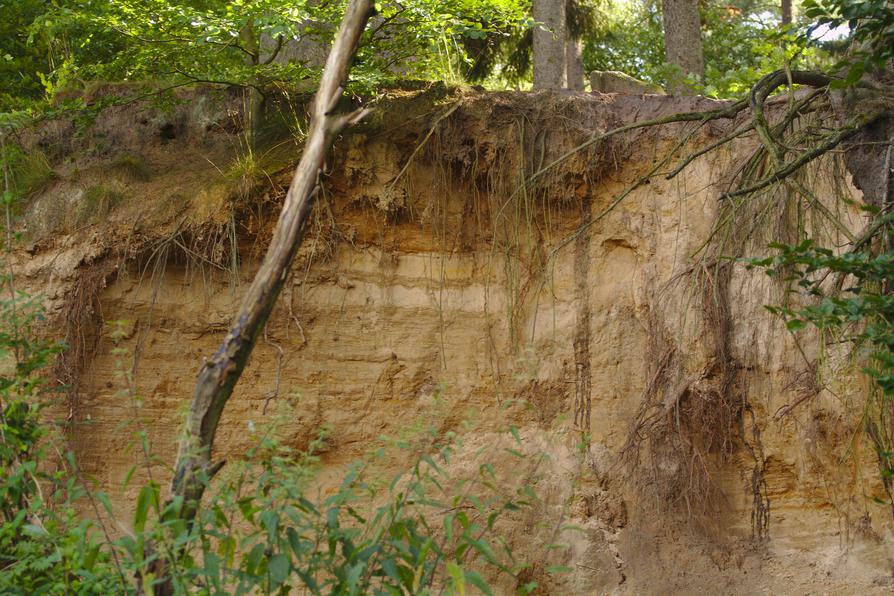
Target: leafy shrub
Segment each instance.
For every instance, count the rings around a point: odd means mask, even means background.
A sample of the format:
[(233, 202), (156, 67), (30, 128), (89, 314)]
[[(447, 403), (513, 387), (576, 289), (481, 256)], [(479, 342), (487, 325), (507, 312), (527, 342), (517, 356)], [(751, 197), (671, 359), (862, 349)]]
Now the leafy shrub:
[[(312, 594), (432, 594), (445, 587), (454, 593), (464, 593), (468, 586), (492, 595), (488, 578), (507, 573), (513, 580), (527, 566), (515, 560), (511, 547), (499, 536), (496, 525), (502, 516), (533, 506), (537, 500), (530, 483), (522, 481), (516, 487), (497, 479), (492, 463), (481, 463), (470, 477), (448, 471), (462, 442), (453, 432), (442, 438), (433, 428), (414, 429), (412, 436), (392, 441), (392, 445), (411, 456), (409, 469), (385, 483), (373, 471), (386, 453), (383, 448), (350, 466), (332, 495), (321, 497), (309, 496), (318, 460), (315, 452), (325, 444), (326, 432), (321, 433), (306, 452), (295, 451), (279, 442), (273, 433), (264, 433), (245, 461), (233, 465), (210, 489), (211, 495), (190, 528), (178, 516), (182, 501), (161, 502), (158, 486), (146, 485), (138, 498), (134, 522), (134, 534), (119, 541), (133, 570), (149, 588), (163, 579), (145, 570), (158, 570), (172, 557), (179, 562), (168, 573), (173, 592), (182, 593), (200, 587), (205, 594), (288, 593), (298, 587)], [(536, 588), (535, 581), (520, 590), (523, 594)]]
[[(106, 495), (88, 492), (69, 453), (58, 472), (48, 474), (47, 427), (41, 419), (45, 367), (61, 346), (33, 340), (32, 326), (41, 316), (35, 300), (19, 294), (15, 300), (0, 301), (0, 349), (9, 372), (0, 378), (0, 515), (0, 594), (72, 593), (286, 594), (298, 587), (312, 594), (391, 594), (464, 593), (468, 588), (492, 595), (490, 581), (502, 575), (518, 585), (522, 595), (536, 589), (537, 581), (520, 581), (531, 567), (518, 560), (498, 529), (502, 518), (539, 505), (534, 488), (541, 459), (523, 452), (521, 437), (514, 429), (489, 448), (467, 453), (460, 435), (419, 424), (348, 468), (337, 488), (329, 496), (311, 496), (327, 433), (323, 430), (305, 451), (297, 451), (279, 441), (277, 422), (256, 436), (256, 444), (243, 461), (232, 463), (208, 489), (209, 498), (191, 524), (181, 518), (182, 499), (164, 502), (160, 485), (151, 481), (139, 490), (131, 532), (111, 541), (102, 526), (77, 514), (76, 504), (86, 499), (99, 520), (98, 502), (112, 518), (116, 515)], [(394, 448), (409, 462), (405, 471), (387, 481), (375, 471)], [(499, 476), (489, 457), (518, 458), (513, 479)], [(533, 463), (527, 476), (516, 474), (522, 463)], [(291, 419), (290, 410), (275, 417), (279, 424)], [(461, 452), (463, 466), (455, 465)]]
[[(12, 290), (13, 295), (0, 301), (0, 357), (3, 363), (3, 372), (0, 376), (0, 529), (0, 594), (97, 593), (108, 591), (117, 580), (107, 554), (94, 537), (94, 523), (77, 517), (74, 504), (85, 495), (68, 469), (49, 474), (45, 468), (48, 431), (40, 418), (46, 394), (44, 370), (59, 350), (59, 345), (35, 339), (33, 327), (42, 315), (36, 300)], [(46, 498), (45, 494), (63, 494), (58, 502)], [(4, 278), (4, 284), (11, 288), (8, 278)]]

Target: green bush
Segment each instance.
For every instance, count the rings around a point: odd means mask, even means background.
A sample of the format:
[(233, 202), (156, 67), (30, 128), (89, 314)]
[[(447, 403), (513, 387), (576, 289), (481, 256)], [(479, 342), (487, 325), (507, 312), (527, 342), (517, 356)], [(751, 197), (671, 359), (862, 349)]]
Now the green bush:
[[(514, 579), (527, 566), (516, 560), (510, 547), (501, 537), (496, 525), (502, 516), (538, 503), (530, 482), (513, 487), (498, 480), (492, 463), (481, 463), (473, 475), (460, 477), (447, 471), (462, 442), (454, 432), (442, 437), (432, 428), (426, 426), (391, 444), (409, 457), (409, 469), (384, 483), (374, 471), (387, 449), (383, 448), (349, 467), (337, 489), (327, 497), (311, 496), (310, 490), (319, 459), (313, 454), (325, 444), (326, 432), (320, 434), (307, 451), (296, 451), (284, 445), (270, 432), (261, 435), (245, 461), (233, 464), (209, 490), (211, 495), (190, 527), (178, 516), (182, 501), (162, 503), (158, 485), (146, 485), (139, 494), (134, 520), (134, 534), (119, 541), (134, 574), (140, 576), (147, 589), (162, 579), (146, 573), (146, 569), (159, 569), (161, 561), (178, 560), (168, 579), (178, 594), (197, 589), (210, 594), (285, 594), (298, 587), (312, 594), (434, 594), (444, 586), (452, 593), (464, 593), (468, 586), (486, 594), (493, 593), (487, 578), (507, 574)], [(522, 594), (535, 589), (536, 582), (520, 588)]]
[[(46, 469), (48, 443), (52, 440), (41, 417), (46, 391), (45, 381), (46, 369), (60, 349), (59, 345), (35, 339), (33, 325), (42, 318), (39, 306), (31, 297), (12, 291), (13, 295), (0, 301), (0, 358), (3, 364), (3, 373), (0, 377), (0, 516), (0, 594), (102, 593), (108, 591), (118, 581), (109, 562), (109, 554), (94, 537), (94, 523), (77, 517), (74, 504), (85, 496), (68, 468), (50, 474)], [(62, 495), (59, 499), (46, 498), (46, 494)], [(4, 277), (3, 284), (11, 288), (10, 280)]]

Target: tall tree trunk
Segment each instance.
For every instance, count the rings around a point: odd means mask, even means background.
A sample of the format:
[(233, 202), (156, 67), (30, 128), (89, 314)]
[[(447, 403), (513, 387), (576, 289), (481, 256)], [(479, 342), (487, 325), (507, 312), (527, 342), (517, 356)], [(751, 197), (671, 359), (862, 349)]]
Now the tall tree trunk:
[(564, 89), (566, 85), (566, 21), (565, 0), (533, 0), (533, 17), (536, 23), (533, 35), (533, 84), (535, 89)]
[[(700, 81), (704, 81), (704, 59), (700, 31), (700, 18), (698, 4), (698, 0), (663, 0), (663, 13), (666, 59), (668, 63), (678, 66), (684, 75), (693, 75)], [(683, 94), (690, 93), (694, 90), (682, 80), (669, 80), (668, 85), (668, 92), (676, 94)]]
[(374, 12), (372, 0), (351, 0), (328, 57), (314, 102), (312, 121), (302, 156), (292, 180), (268, 250), (258, 272), (243, 298), (241, 305), (221, 346), (202, 366), (197, 381), (177, 459), (171, 490), (172, 496), (183, 498), (182, 518), (190, 522), (194, 519), (206, 485), (223, 463), (211, 464), (213, 444), (219, 420), (286, 279), (292, 260), (302, 241), (306, 223), (310, 214), (326, 152), (341, 130), (363, 117), (365, 110), (344, 114), (334, 113), (346, 80), (350, 64), (368, 19)]
[(581, 44), (580, 40), (574, 40), (569, 37), (566, 41), (566, 53), (565, 62), (566, 70), (567, 88), (576, 91), (583, 91), (585, 79)]
[[(244, 88), (243, 99), (243, 127), (247, 134), (248, 147), (246, 149), (250, 150), (257, 147), (263, 122), (264, 104), (264, 97), (259, 88), (251, 81), (249, 86)], [(247, 22), (239, 32), (239, 41), (245, 52), (245, 60), (246, 66), (252, 69), (257, 68), (260, 63), (261, 51), (259, 41), (256, 35), (254, 22)]]
[(781, 24), (784, 25), (790, 24), (792, 21), (792, 0), (781, 0)]

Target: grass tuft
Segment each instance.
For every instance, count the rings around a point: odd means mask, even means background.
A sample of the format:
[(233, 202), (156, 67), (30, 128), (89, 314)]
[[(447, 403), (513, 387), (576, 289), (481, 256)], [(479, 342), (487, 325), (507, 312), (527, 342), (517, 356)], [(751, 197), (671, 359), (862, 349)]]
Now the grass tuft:
[(224, 174), (230, 188), (231, 193), (234, 198), (244, 200), (250, 198), (267, 177), (267, 173), (262, 166), (260, 158), (250, 151), (242, 152), (234, 159)]
[(16, 146), (7, 145), (5, 149), (4, 155), (0, 155), (0, 163), (5, 161), (11, 175), (11, 186), (16, 195), (28, 199), (41, 191), (50, 183), (59, 176), (50, 165), (45, 155), (39, 151), (26, 151)]
[(82, 225), (88, 223), (97, 223), (109, 215), (109, 214), (123, 199), (123, 195), (121, 191), (112, 187), (101, 185), (96, 185), (85, 190), (81, 207), (79, 211), (78, 222)]
[(142, 156), (130, 154), (124, 154), (115, 159), (111, 167), (117, 172), (122, 173), (129, 181), (148, 181), (152, 176), (152, 172), (146, 160)]

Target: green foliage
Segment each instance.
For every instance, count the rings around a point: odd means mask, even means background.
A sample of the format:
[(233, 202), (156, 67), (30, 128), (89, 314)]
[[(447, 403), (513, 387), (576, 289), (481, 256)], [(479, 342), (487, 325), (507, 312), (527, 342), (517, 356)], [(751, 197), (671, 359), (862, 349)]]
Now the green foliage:
[(0, 149), (0, 161), (5, 169), (10, 190), (18, 199), (27, 198), (45, 188), (56, 176), (45, 155), (39, 151), (26, 152), (16, 145), (11, 143), (4, 143)]
[[(278, 59), (282, 46), (295, 43), (327, 45), (332, 39), (346, 2), (312, 2), (288, 0), (110, 0), (106, 2), (65, 2), (37, 16), (30, 25), (33, 35), (78, 37), (77, 51), (51, 76), (44, 77), (48, 91), (55, 93), (82, 80), (150, 80), (176, 84), (192, 81), (244, 86), (266, 91), (277, 85), (293, 85), (301, 81), (316, 82), (321, 65), (296, 59)], [(413, 0), (376, 3), (379, 12), (366, 32), (351, 75), (366, 90), (399, 77), (425, 77), (447, 74), (459, 37), (503, 29), (525, 17), (517, 0)], [(83, 53), (94, 57), (89, 63), (78, 58)], [(99, 37), (88, 32), (103, 32)]]
[[(0, 99), (0, 108), (27, 104), (44, 94), (59, 104), (86, 91), (89, 81), (139, 81), (170, 86), (203, 81), (251, 87), (265, 94), (277, 87), (312, 89), (319, 76), (319, 57), (301, 61), (320, 51), (280, 52), (280, 44), (325, 47), (331, 40), (345, 3), (280, 0), (112, 0), (101, 2), (62, 0), (50, 3), (27, 0), (15, 7), (0, 8), (0, 17), (10, 31), (0, 41), (0, 79), (9, 96)], [(530, 80), (533, 23), (530, 0), (406, 0), (379, 2), (352, 69), (352, 88), (365, 94), (401, 78), (439, 79), (458, 82), (464, 78), (497, 86), (522, 85)], [(803, 25), (779, 28), (779, 2), (762, 0), (710, 1), (701, 3), (706, 71), (705, 94), (726, 97), (740, 92), (763, 75), (787, 62), (809, 68), (828, 61)], [(567, 2), (569, 35), (583, 40), (586, 70), (618, 70), (659, 85), (676, 75), (664, 60), (663, 29), (659, 2), (576, 0)], [(803, 5), (812, 27), (853, 24), (855, 38), (867, 47), (855, 69), (865, 69), (887, 59), (891, 53), (892, 8), (883, 0), (807, 0)]]
[[(530, 81), (533, 58), (533, 29), (539, 25), (532, 20), (532, 1), (525, 0), (513, 3), (503, 2), (503, 20), (497, 20), (482, 11), (482, 21), (457, 29), (458, 40), (463, 50), (457, 56), (458, 67), (467, 81), (484, 82), (492, 86), (517, 85)], [(605, 17), (601, 0), (567, 0), (566, 5), (566, 26), (569, 37), (575, 40), (586, 39), (599, 30)]]
[[(86, 70), (85, 74), (111, 80), (179, 79), (259, 85), (272, 80), (295, 80), (304, 77), (300, 66), (288, 68), (281, 65), (263, 64), (262, 37), (298, 38), (300, 21), (313, 16), (302, 2), (269, 0), (251, 1), (240, 0), (212, 2), (151, 0), (112, 0), (104, 3), (84, 3), (75, 11), (58, 11), (35, 25), (66, 23), (67, 27), (109, 32), (117, 37), (121, 51)], [(94, 41), (89, 37), (83, 41), (89, 46)]]
[(496, 477), (493, 463), (481, 463), (474, 475), (458, 477), (448, 470), (463, 442), (451, 432), (444, 438), (428, 426), (391, 443), (409, 457), (409, 469), (385, 483), (373, 472), (386, 453), (385, 447), (347, 468), (339, 486), (327, 496), (310, 496), (318, 460), (315, 452), (326, 444), (325, 430), (305, 452), (292, 450), (275, 438), (275, 432), (266, 431), (244, 461), (233, 465), (209, 488), (210, 496), (191, 528), (177, 516), (182, 502), (161, 503), (158, 485), (145, 485), (137, 499), (133, 535), (120, 540), (128, 564), (147, 586), (159, 580), (144, 573), (153, 563), (176, 552), (181, 553), (171, 578), (178, 594), (200, 587), (205, 594), (289, 593), (297, 588), (312, 594), (434, 594), (442, 584), (452, 588), (453, 593), (463, 593), (467, 586), (488, 595), (494, 593), (483, 573), (516, 575), (523, 567), (496, 528), (502, 516), (537, 504), (536, 494), (527, 482), (514, 486)]
[[(529, 3), (524, 0), (411, 0), (399, 2), (388, 1), (376, 4), (381, 13), (371, 25), (358, 54), (357, 77), (378, 78), (381, 82), (408, 77), (457, 81), (474, 66), (475, 61), (487, 53), (483, 50), (498, 39), (518, 39), (519, 33), (530, 26)], [(481, 70), (484, 76), (490, 72), (489, 67)]]
[(586, 71), (600, 70), (619, 71), (643, 80), (660, 84), (663, 80), (664, 51), (662, 18), (657, 4), (652, 2), (619, 2), (611, 10), (604, 13), (598, 29), (584, 39), (583, 57)]
[(751, 2), (739, 2), (743, 6), (738, 7), (733, 4), (706, 3), (702, 11), (704, 24), (703, 33), (706, 72), (704, 90), (705, 94), (717, 97), (731, 97), (743, 94), (764, 75), (787, 65), (792, 68), (811, 69), (823, 63), (825, 56), (796, 26), (781, 27), (777, 16), (771, 10), (778, 10), (778, 1), (769, 6)]
[[(502, 518), (542, 505), (534, 491), (543, 454), (523, 454), (524, 446), (516, 429), (488, 449), (469, 452), (459, 435), (419, 424), (347, 469), (338, 487), (322, 495), (310, 489), (317, 483), (318, 455), (328, 441), (325, 428), (304, 452), (281, 443), (276, 422), (258, 436), (252, 423), (247, 426), (257, 442), (242, 461), (231, 463), (207, 491), (208, 497), (191, 525), (180, 517), (183, 500), (164, 501), (160, 485), (151, 480), (138, 491), (130, 532), (113, 542), (97, 540), (103, 534), (94, 522), (76, 514), (75, 501), (89, 498), (98, 517), (100, 503), (109, 517), (116, 515), (107, 497), (82, 486), (73, 456), (67, 455), (59, 472), (47, 473), (47, 427), (40, 417), (46, 366), (61, 347), (31, 339), (39, 313), (35, 300), (19, 294), (15, 300), (0, 301), (0, 347), (8, 373), (0, 377), (0, 516), (0, 592), (5, 594), (78, 593), (152, 593), (165, 578), (157, 572), (164, 567), (175, 594), (286, 594), (298, 588), (312, 594), (431, 594), (445, 588), (451, 593), (494, 593), (489, 581), (502, 574), (514, 581), (528, 566), (518, 560), (499, 529)], [(405, 471), (386, 482), (376, 469), (392, 460), (396, 449), (408, 463)], [(490, 457), (515, 458), (528, 475), (499, 476)], [(292, 419), (291, 405), (284, 401), (275, 419), (281, 424)], [(537, 589), (537, 581), (529, 581), (519, 588), (523, 595)], [(137, 433), (143, 449), (151, 463), (146, 433)], [(62, 499), (45, 500), (42, 485)], [(565, 574), (567, 568), (546, 568), (546, 574)], [(455, 465), (460, 452), (465, 465)], [(467, 462), (476, 462), (469, 473)]]
[[(817, 246), (809, 239), (795, 245), (772, 244), (779, 253), (773, 257), (749, 260), (749, 266), (763, 268), (771, 276), (787, 282), (800, 296), (801, 306), (767, 306), (770, 311), (784, 318), (787, 328), (794, 332), (809, 326), (815, 327), (839, 340), (854, 343), (858, 360), (864, 363), (863, 370), (874, 382), (878, 392), (869, 396), (865, 416), (866, 429), (875, 444), (885, 485), (891, 497), (891, 480), (894, 476), (894, 295), (891, 284), (894, 279), (894, 250), (875, 255), (868, 249), (842, 253)], [(834, 279), (841, 283), (828, 283)]]
[[(75, 516), (75, 502), (84, 496), (69, 469), (50, 474), (45, 468), (48, 431), (41, 419), (45, 386), (45, 369), (61, 346), (34, 339), (34, 326), (41, 318), (39, 305), (34, 299), (13, 290), (9, 278), (2, 280), (12, 295), (0, 301), (0, 358), (4, 366), (0, 378), (0, 533), (0, 594), (98, 593), (109, 590), (118, 581), (105, 553), (93, 535), (93, 523)], [(48, 501), (44, 496), (47, 489), (64, 496), (59, 502)]]
[[(812, 45), (796, 27), (784, 29), (779, 26), (778, 3), (744, 1), (740, 2), (700, 2), (702, 17), (702, 38), (705, 62), (705, 80), (703, 85), (694, 85), (707, 95), (718, 97), (737, 96), (746, 90), (762, 76), (787, 64), (803, 68), (815, 66), (825, 60), (822, 51)], [(659, 2), (619, 2), (604, 12), (599, 28), (585, 39), (584, 56), (586, 70), (617, 70), (646, 81), (662, 85), (670, 79), (680, 76), (665, 60), (662, 16)]]
[(33, 20), (45, 10), (45, 3), (40, 0), (23, 0), (16, 2), (0, 2), (0, 110), (8, 109), (20, 106), (25, 102), (39, 97), (43, 90), (35, 73), (48, 70), (45, 55), (45, 49), (38, 44), (29, 44), (28, 27)]
[(851, 31), (850, 40), (856, 43), (845, 59), (839, 66), (848, 68), (845, 84), (855, 84), (865, 72), (884, 68), (894, 56), (894, 6), (888, 0), (804, 0), (805, 15), (814, 22), (810, 28), (811, 33), (821, 28), (833, 29), (845, 26)]
[[(50, 471), (48, 453), (54, 439), (41, 415), (48, 394), (46, 384), (48, 368), (61, 348), (59, 344), (39, 339), (36, 327), (43, 318), (39, 300), (16, 290), (11, 274), (0, 278), (3, 296), (0, 300), (0, 523), (0, 594), (102, 593), (119, 580), (109, 562), (109, 554), (97, 541), (94, 523), (76, 516), (76, 503), (85, 496), (73, 472), (73, 459), (62, 459), (56, 472)], [(46, 171), (42, 168), (28, 167), (30, 157), (4, 141), (0, 162), (4, 187), (3, 204), (8, 222), (15, 201), (35, 189), (35, 170)], [(16, 237), (7, 229), (6, 250)]]

